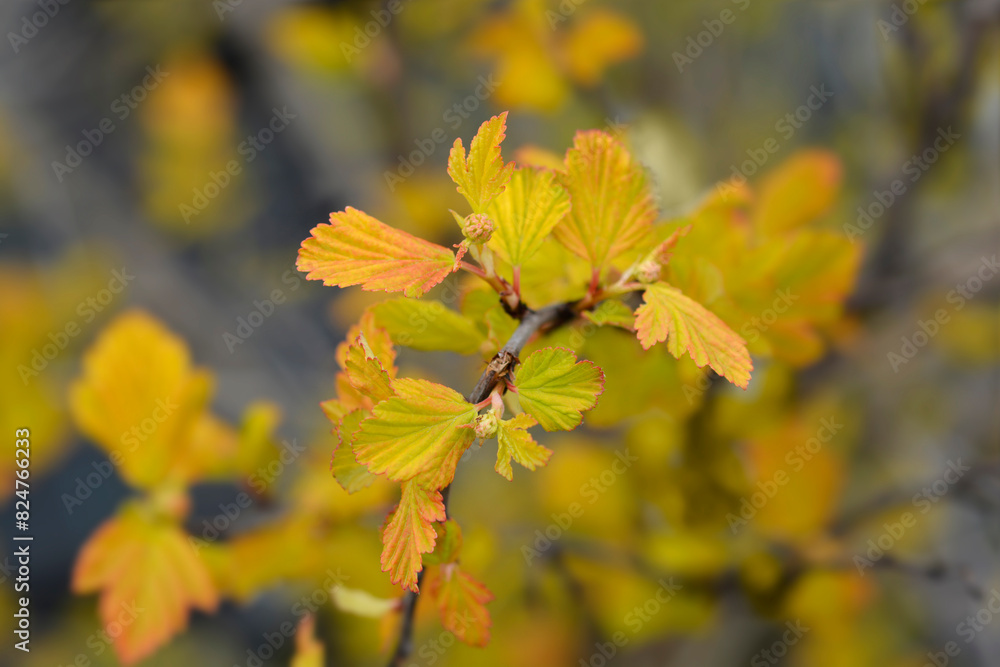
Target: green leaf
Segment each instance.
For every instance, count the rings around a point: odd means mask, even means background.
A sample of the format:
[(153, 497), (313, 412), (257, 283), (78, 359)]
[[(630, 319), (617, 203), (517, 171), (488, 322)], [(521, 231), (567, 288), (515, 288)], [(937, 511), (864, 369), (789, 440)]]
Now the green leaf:
[(536, 442), (526, 430), (532, 426), (536, 425), (536, 421), (526, 413), (522, 413), (509, 420), (504, 420), (500, 422), (497, 435), (498, 441), (498, 452), (495, 470), (508, 480), (512, 480), (512, 472), (511, 459), (528, 469), (534, 471), (537, 467), (546, 465), (551, 455), (552, 451)]
[(437, 543), (433, 552), (423, 557), (424, 564), (435, 565), (445, 564), (457, 561), (463, 542), (461, 528), (455, 520), (451, 519), (434, 525), (438, 536)]
[(636, 310), (636, 324), (638, 338), (644, 349), (667, 339), (667, 349), (676, 358), (687, 352), (699, 368), (707, 364), (717, 373), (743, 389), (747, 387), (753, 367), (746, 343), (719, 318), (700, 304), (684, 295), (680, 290), (660, 281), (651, 285), (644, 292), (644, 304)]
[(516, 372), (515, 387), (521, 407), (534, 418), (546, 430), (571, 430), (582, 422), (582, 411), (590, 410), (596, 405), (598, 396), (603, 392), (604, 376), (600, 368), (588, 361), (577, 362), (576, 354), (566, 348), (544, 348), (531, 354)]
[(420, 301), (398, 297), (375, 305), (369, 309), (374, 315), (377, 325), (387, 330), (392, 338), (393, 343), (424, 351), (450, 351), (465, 355), (476, 354), (486, 339), (473, 321), (459, 313), (448, 308), (439, 301)]
[(490, 202), (502, 191), (509, 181), (514, 167), (514, 162), (504, 165), (500, 147), (505, 137), (507, 111), (483, 123), (471, 142), (468, 157), (460, 138), (456, 139), (450, 152), (448, 160), (448, 174), (457, 185), (457, 189), (467, 200), (475, 213), (484, 213)]
[(513, 266), (518, 266), (535, 254), (552, 230), (570, 211), (569, 193), (558, 183), (553, 172), (522, 168), (516, 170), (504, 192), (495, 198), (486, 210), (487, 214), (497, 225), (489, 246)]
[(628, 306), (619, 300), (609, 299), (601, 303), (592, 311), (587, 311), (583, 313), (583, 317), (600, 326), (616, 326), (630, 331), (634, 331), (635, 314)]
[(356, 410), (343, 417), (337, 429), (338, 443), (331, 458), (330, 470), (337, 481), (348, 493), (352, 494), (370, 486), (375, 480), (377, 476), (369, 472), (367, 468), (357, 462), (352, 446), (351, 441), (361, 422), (367, 416), (364, 410)]
[(421, 379), (397, 379), (393, 384), (397, 395), (374, 406), (372, 417), (363, 421), (354, 439), (354, 448), (358, 462), (366, 465), (372, 473), (385, 474), (393, 481), (406, 481), (423, 472), (430, 472), (430, 485), (439, 489), (452, 481), (458, 460), (474, 439), (473, 429), (461, 427), (474, 423), (477, 409), (451, 388)]

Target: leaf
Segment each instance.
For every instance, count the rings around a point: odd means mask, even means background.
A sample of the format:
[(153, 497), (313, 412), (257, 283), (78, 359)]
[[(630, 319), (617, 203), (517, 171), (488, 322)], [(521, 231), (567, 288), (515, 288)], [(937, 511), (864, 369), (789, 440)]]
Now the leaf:
[(404, 482), (401, 487), (401, 498), (399, 504), (387, 518), (383, 531), (383, 549), (381, 557), (382, 572), (389, 572), (392, 583), (417, 593), (417, 573), (423, 568), (421, 554), (428, 553), (434, 549), (437, 535), (433, 523), (446, 520), (445, 509), (440, 491), (429, 486), (422, 477)]
[(513, 266), (519, 266), (538, 251), (544, 240), (552, 230), (570, 212), (570, 202), (568, 193), (557, 181), (554, 173), (525, 168), (515, 170), (509, 184), (502, 194), (495, 198), (487, 209), (487, 214), (497, 226), (489, 245)]
[(315, 638), (315, 617), (311, 614), (306, 616), (300, 621), (295, 638), (295, 652), (289, 667), (324, 667), (325, 661), (325, 651), (323, 645)]
[(425, 471), (433, 471), (432, 486), (438, 489), (451, 482), (458, 460), (475, 437), (472, 429), (460, 427), (473, 423), (477, 409), (451, 388), (421, 379), (400, 379), (395, 382), (396, 396), (375, 405), (372, 417), (363, 421), (354, 439), (354, 448), (358, 462), (367, 466), (372, 473), (387, 475), (392, 481), (406, 481)]
[(370, 486), (378, 476), (372, 474), (366, 467), (357, 462), (352, 446), (351, 441), (361, 422), (367, 415), (363, 410), (356, 410), (345, 416), (336, 430), (338, 437), (338, 444), (331, 457), (330, 470), (337, 481), (345, 491), (352, 494)]
[(468, 158), (460, 138), (456, 139), (450, 152), (448, 160), (448, 174), (457, 185), (457, 189), (467, 200), (475, 213), (485, 213), (488, 206), (493, 199), (502, 192), (510, 179), (514, 166), (514, 162), (504, 165), (500, 148), (505, 136), (507, 112), (503, 112), (482, 124), (470, 144)]
[(754, 210), (753, 219), (754, 227), (765, 234), (786, 232), (814, 220), (828, 210), (835, 201), (841, 186), (843, 169), (839, 158), (831, 152), (815, 149), (799, 151), (766, 174), (760, 186), (757, 205)]
[(400, 607), (401, 598), (380, 598), (373, 595), (366, 590), (349, 588), (338, 584), (331, 590), (331, 597), (336, 607), (342, 611), (358, 616), (372, 618), (380, 618)]
[(631, 309), (621, 301), (614, 299), (610, 299), (602, 302), (592, 311), (584, 311), (583, 317), (600, 326), (616, 326), (630, 331), (634, 331), (635, 315)]
[(720, 319), (697, 302), (687, 297), (677, 289), (663, 282), (650, 285), (644, 292), (644, 304), (636, 310), (636, 323), (638, 338), (644, 349), (648, 349), (656, 343), (667, 340), (667, 348), (676, 359), (686, 351), (698, 367), (703, 367), (707, 364), (720, 375), (741, 388), (747, 387), (753, 365), (745, 342)]
[(504, 420), (500, 422), (497, 435), (498, 441), (498, 452), (495, 470), (508, 480), (512, 480), (512, 467), (510, 462), (512, 458), (521, 465), (530, 470), (534, 471), (537, 467), (546, 465), (551, 455), (552, 451), (536, 442), (526, 429), (536, 424), (536, 420), (526, 414), (522, 413), (509, 420)]
[(573, 147), (568, 150), (565, 158), (566, 170), (563, 181), (571, 197), (572, 209), (565, 221), (554, 229), (555, 237), (574, 253), (589, 261), (594, 269), (600, 270), (611, 260), (639, 243), (644, 239), (657, 215), (655, 204), (644, 170), (617, 139), (603, 131), (593, 130), (577, 133)]
[(171, 477), (190, 479), (201, 462), (184, 460), (183, 452), (198, 433), (198, 427), (211, 393), (211, 376), (192, 367), (188, 349), (183, 341), (146, 313), (133, 311), (119, 316), (105, 328), (91, 348), (83, 355), (82, 374), (70, 387), (70, 408), (78, 428), (108, 453), (122, 476), (132, 486), (149, 489)]
[(448, 308), (439, 301), (419, 301), (411, 299), (399, 298), (379, 303), (370, 308), (378, 325), (388, 331), (394, 343), (422, 351), (450, 351), (465, 355), (476, 354), (486, 338), (473, 321), (459, 313)]
[(424, 562), (428, 564), (437, 565), (455, 562), (458, 558), (463, 542), (462, 531), (455, 519), (449, 519), (443, 523), (434, 524), (438, 535), (437, 543), (433, 552), (424, 556)]
[(481, 583), (461, 570), (457, 564), (452, 563), (441, 567), (440, 572), (431, 582), (431, 594), (437, 598), (438, 608), (442, 625), (464, 643), (474, 646), (484, 647), (489, 642), (491, 619), (485, 605), (494, 599), (492, 593)]
[(362, 333), (357, 338), (354, 344), (349, 347), (344, 362), (344, 368), (348, 381), (355, 390), (368, 397), (375, 403), (382, 401), (393, 395), (392, 382), (389, 375), (367, 343)]
[(354, 325), (349, 329), (344, 341), (337, 346), (336, 355), (338, 363), (342, 369), (346, 369), (346, 360), (349, 349), (355, 342), (359, 335), (364, 335), (366, 343), (391, 378), (395, 378), (397, 370), (395, 366), (396, 352), (389, 334), (386, 330), (376, 324), (374, 314), (365, 309), (358, 323)]
[(418, 297), (440, 282), (455, 269), (455, 256), (450, 250), (391, 227), (352, 207), (348, 207), (343, 211), (330, 214), (330, 224), (321, 224), (311, 230), (311, 237), (303, 242), (298, 255), (297, 269), (307, 273), (307, 279), (322, 280), (324, 285), (345, 287), (360, 284), (364, 290), (375, 291), (404, 292), (407, 296)]
[(600, 368), (588, 361), (577, 362), (576, 354), (566, 348), (545, 348), (534, 352), (523, 362), (516, 374), (515, 387), (521, 407), (534, 418), (546, 431), (574, 429), (582, 420), (582, 411), (589, 410), (596, 406), (598, 396), (603, 392), (604, 375)]
[[(174, 523), (151, 516), (148, 510), (132, 504), (126, 506), (119, 514), (99, 527), (82, 548), (75, 564), (72, 579), (72, 588), (75, 593), (100, 592), (99, 613), (105, 628), (112, 624), (122, 629), (112, 645), (122, 663), (133, 664), (148, 656), (187, 626), (189, 609), (213, 612), (218, 605), (218, 595), (209, 571), (193, 549), (187, 535)], [(127, 623), (121, 621), (124, 616), (132, 619)]]

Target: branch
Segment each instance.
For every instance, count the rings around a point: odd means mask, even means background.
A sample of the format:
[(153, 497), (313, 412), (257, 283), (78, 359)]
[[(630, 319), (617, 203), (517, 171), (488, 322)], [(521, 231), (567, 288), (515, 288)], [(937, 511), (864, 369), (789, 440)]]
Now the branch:
[[(575, 303), (570, 302), (549, 305), (536, 311), (526, 309), (520, 324), (507, 342), (492, 359), (467, 399), (472, 404), (480, 403), (490, 395), (502, 376), (516, 365), (521, 350), (534, 335), (550, 331), (571, 321), (576, 315)], [(401, 667), (413, 650), (413, 640), (414, 618), (419, 594), (409, 591), (405, 594), (402, 604), (402, 619), (398, 642), (388, 667)], [(450, 485), (443, 488), (441, 492), (447, 518), (450, 489)], [(423, 578), (424, 569), (418, 575), (418, 588)]]

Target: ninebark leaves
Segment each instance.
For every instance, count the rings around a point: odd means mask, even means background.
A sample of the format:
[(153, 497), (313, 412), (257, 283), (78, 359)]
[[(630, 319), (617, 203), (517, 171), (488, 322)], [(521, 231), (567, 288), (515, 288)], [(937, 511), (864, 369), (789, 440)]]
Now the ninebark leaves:
[(507, 112), (505, 112), (482, 124), (477, 133), (470, 143), (468, 157), (460, 137), (456, 139), (449, 154), (447, 171), (450, 176), (475, 213), (485, 213), (490, 202), (502, 192), (510, 179), (514, 166), (513, 162), (504, 164), (501, 154), (501, 144), (505, 137)]
[(536, 420), (546, 431), (561, 430), (572, 430), (582, 422), (582, 413), (595, 407), (604, 385), (604, 373), (590, 361), (578, 361), (574, 352), (564, 348), (545, 348), (532, 353), (516, 372), (515, 386), (521, 407)]

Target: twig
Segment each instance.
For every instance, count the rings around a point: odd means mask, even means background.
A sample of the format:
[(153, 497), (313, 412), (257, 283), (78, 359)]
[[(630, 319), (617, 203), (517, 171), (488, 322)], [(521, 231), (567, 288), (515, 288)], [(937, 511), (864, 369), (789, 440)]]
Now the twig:
[[(518, 356), (523, 348), (534, 335), (552, 330), (572, 320), (577, 315), (574, 302), (549, 305), (536, 311), (526, 310), (518, 327), (505, 344), (492, 359), (467, 399), (471, 404), (477, 404), (487, 399), (502, 377), (516, 365)], [(413, 651), (413, 639), (414, 619), (419, 593), (409, 591), (405, 594), (402, 604), (402, 619), (399, 638), (396, 648), (389, 663), (389, 667), (400, 667)], [(447, 518), (450, 493), (450, 484), (442, 489), (441, 494)], [(418, 589), (423, 578), (424, 570), (418, 573)]]

